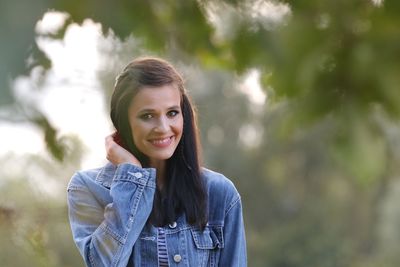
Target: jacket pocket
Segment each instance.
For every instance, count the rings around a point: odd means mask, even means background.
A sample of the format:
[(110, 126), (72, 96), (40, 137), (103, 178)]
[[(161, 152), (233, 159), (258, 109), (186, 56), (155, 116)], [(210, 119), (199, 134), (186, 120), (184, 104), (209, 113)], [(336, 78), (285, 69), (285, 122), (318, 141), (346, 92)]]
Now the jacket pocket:
[(197, 229), (192, 228), (191, 231), (193, 238), (195, 244), (198, 249), (209, 249), (222, 248), (224, 247), (223, 240), (223, 235), (222, 228), (223, 227), (219, 226), (214, 227), (206, 226), (204, 230), (204, 231)]
[(195, 248), (193, 259), (197, 259), (195, 263), (196, 266), (218, 266), (218, 261), (221, 247), (223, 249), (223, 236), (222, 227), (211, 227), (207, 226), (203, 231), (196, 229), (192, 228), (190, 231), (193, 239), (193, 243)]

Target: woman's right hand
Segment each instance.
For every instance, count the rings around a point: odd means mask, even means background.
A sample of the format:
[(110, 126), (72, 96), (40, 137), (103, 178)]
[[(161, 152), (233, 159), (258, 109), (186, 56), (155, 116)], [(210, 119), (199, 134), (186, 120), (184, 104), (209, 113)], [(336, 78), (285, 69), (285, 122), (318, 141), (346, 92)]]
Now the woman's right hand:
[(111, 134), (105, 138), (106, 158), (115, 165), (118, 165), (124, 163), (128, 163), (136, 165), (142, 168), (141, 164), (137, 158), (127, 150), (118, 144), (114, 141), (113, 134)]

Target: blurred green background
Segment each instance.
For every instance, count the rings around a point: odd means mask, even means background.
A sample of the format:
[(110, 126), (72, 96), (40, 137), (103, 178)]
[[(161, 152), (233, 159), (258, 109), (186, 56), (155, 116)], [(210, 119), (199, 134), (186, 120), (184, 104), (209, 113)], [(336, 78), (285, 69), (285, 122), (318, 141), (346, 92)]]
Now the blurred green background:
[(247, 238), (249, 266), (287, 267), (312, 266), (349, 266), (353, 267), (400, 266), (400, 171), (398, 162), (400, 158), (400, 2), (395, 0), (311, 0), (307, 1), (217, 0), (140, 1), (50, 0), (0, 0), (0, 130), (1, 134), (0, 177), (0, 266), (84, 266), (72, 240), (68, 222), (65, 189), (72, 174), (80, 168), (96, 167), (104, 162), (102, 138), (112, 130), (107, 116), (109, 100), (115, 76), (128, 61), (140, 55), (154, 55), (166, 58), (175, 64), (185, 77), (187, 87), (198, 108), (205, 166), (221, 172), (231, 178), (242, 195)]

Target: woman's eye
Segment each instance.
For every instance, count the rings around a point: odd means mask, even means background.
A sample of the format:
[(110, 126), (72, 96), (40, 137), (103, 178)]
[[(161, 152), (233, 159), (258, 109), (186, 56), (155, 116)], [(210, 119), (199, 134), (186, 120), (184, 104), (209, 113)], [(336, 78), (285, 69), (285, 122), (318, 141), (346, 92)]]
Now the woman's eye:
[(170, 117), (174, 117), (179, 114), (179, 111), (175, 110), (172, 110), (170, 111), (166, 114)]
[(144, 120), (148, 120), (154, 117), (153, 116), (153, 115), (149, 113), (147, 113), (140, 116), (140, 118)]

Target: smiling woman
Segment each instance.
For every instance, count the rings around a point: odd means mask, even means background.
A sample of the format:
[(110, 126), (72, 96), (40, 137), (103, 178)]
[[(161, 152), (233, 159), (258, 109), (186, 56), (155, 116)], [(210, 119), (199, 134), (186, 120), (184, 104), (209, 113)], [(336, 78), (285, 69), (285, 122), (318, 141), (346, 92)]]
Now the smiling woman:
[(87, 266), (171, 266), (178, 263), (182, 266), (247, 266), (245, 236), (240, 195), (230, 180), (221, 174), (200, 167), (199, 140), (195, 112), (180, 75), (170, 63), (158, 58), (140, 58), (129, 63), (117, 78), (111, 101), (111, 119), (116, 129), (115, 133), (106, 138), (106, 147), (108, 164), (102, 168), (77, 172), (72, 178), (68, 188), (68, 199), (70, 223), (75, 242)]

